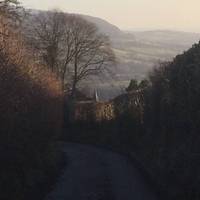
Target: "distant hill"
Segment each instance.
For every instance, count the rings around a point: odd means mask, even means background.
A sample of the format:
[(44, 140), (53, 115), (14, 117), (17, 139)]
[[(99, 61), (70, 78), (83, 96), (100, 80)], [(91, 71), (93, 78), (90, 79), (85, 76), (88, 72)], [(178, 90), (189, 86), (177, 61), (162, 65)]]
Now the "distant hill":
[(118, 94), (122, 93), (129, 83), (130, 79), (135, 78), (140, 79), (144, 78), (150, 70), (160, 62), (172, 60), (176, 55), (181, 53), (189, 49), (192, 45), (200, 40), (200, 34), (196, 33), (183, 32), (175, 31), (163, 30), (141, 31), (140, 32), (136, 31), (129, 32), (121, 30), (115, 26), (101, 19), (88, 16), (85, 19), (97, 25), (97, 26), (102, 33), (106, 34), (110, 37), (113, 47), (115, 53), (118, 61), (119, 62), (118, 66), (114, 67), (110, 66), (113, 72), (112, 77), (108, 74), (103, 77), (97, 78), (100, 80), (96, 82), (96, 78), (93, 79), (94, 83), (91, 91), (93, 91), (95, 86), (99, 91), (100, 97), (104, 99), (110, 98)]
[(170, 46), (174, 44), (174, 46), (181, 48), (185, 46), (189, 46), (200, 39), (200, 34), (198, 33), (182, 32), (178, 31), (162, 30), (155, 30), (153, 31), (134, 32), (133, 32), (137, 39), (140, 40), (147, 41), (150, 43), (158, 44), (163, 45), (170, 45)]
[[(143, 79), (146, 75), (158, 62), (163, 61), (171, 60), (177, 55), (190, 48), (193, 44), (198, 42), (200, 39), (200, 33), (193, 33), (176, 31), (164, 30), (140, 31), (124, 31), (104, 20), (96, 17), (82, 15), (82, 17), (89, 21), (93, 23), (98, 27), (101, 32), (109, 36), (113, 46), (113, 50), (115, 51), (119, 64), (114, 70), (114, 75), (111, 81), (115, 88), (116, 85), (122, 88), (126, 86), (131, 78)], [(110, 84), (109, 81), (104, 82), (104, 87), (106, 87), (105, 84)]]
[(115, 40), (114, 47), (116, 53), (121, 62), (121, 66), (120, 69), (124, 70), (124, 75), (140, 78), (138, 79), (143, 78), (149, 70), (150, 70), (160, 61), (172, 60), (172, 58), (186, 50), (190, 48), (193, 44), (198, 42), (200, 38), (200, 34), (195, 33), (179, 32), (175, 31), (159, 30), (154, 31), (136, 32), (131, 32), (132, 36), (128, 38), (122, 37)]
[(96, 25), (99, 29), (99, 31), (107, 35), (112, 38), (113, 37), (119, 37), (123, 35), (124, 34), (117, 26), (113, 25), (106, 21), (102, 19), (96, 17), (92, 17), (87, 15), (79, 15), (82, 17), (86, 20)]

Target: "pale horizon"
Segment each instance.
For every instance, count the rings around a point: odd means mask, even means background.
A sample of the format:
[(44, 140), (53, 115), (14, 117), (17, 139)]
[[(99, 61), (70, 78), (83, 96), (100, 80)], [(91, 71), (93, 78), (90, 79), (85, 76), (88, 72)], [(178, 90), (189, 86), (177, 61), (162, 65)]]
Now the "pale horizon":
[(41, 0), (21, 0), (22, 5), (28, 8), (44, 10), (55, 9), (59, 9), (66, 12), (72, 13), (83, 14), (101, 18), (118, 27), (123, 30), (170, 30), (190, 32), (200, 32), (200, 11), (199, 13), (200, 1), (198, 0), (170, 0), (166, 1), (162, 0), (154, 0), (153, 3), (149, 0), (107, 0)]

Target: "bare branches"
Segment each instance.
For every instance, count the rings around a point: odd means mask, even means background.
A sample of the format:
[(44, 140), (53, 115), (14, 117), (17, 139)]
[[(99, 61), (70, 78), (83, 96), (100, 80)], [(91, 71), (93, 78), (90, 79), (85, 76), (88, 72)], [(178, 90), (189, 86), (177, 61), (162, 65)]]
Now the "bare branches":
[(75, 93), (78, 83), (89, 76), (97, 74), (114, 61), (114, 55), (110, 47), (109, 40), (107, 37), (99, 33), (95, 25), (90, 23), (78, 16), (64, 13), (57, 11), (53, 11), (51, 12), (41, 13), (34, 17), (34, 25), (32, 39), (34, 47), (40, 52), (40, 56), (45, 63), (50, 67), (52, 71), (56, 72), (61, 78), (63, 82), (63, 90), (65, 84), (67, 72), (68, 72), (72, 80), (67, 82), (71, 85), (72, 89), (72, 93)]
[(74, 39), (74, 45), (75, 53), (73, 58), (70, 63), (72, 66), (70, 69), (73, 78), (72, 83), (72, 96), (75, 93), (78, 83), (84, 79), (91, 75), (96, 75), (100, 72), (106, 67), (114, 61), (113, 51), (111, 50), (108, 38), (98, 32), (97, 28), (92, 24), (77, 16), (72, 15), (68, 18), (71, 18), (70, 23), (70, 27), (72, 27), (72, 35)]

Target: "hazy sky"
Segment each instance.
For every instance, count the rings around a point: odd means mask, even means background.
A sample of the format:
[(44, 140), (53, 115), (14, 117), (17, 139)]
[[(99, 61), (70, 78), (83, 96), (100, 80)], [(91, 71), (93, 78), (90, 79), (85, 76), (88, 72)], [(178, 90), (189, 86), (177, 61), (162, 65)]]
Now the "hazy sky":
[(65, 11), (76, 13), (87, 14), (93, 16), (99, 17), (105, 19), (123, 29), (169, 29), (189, 31), (200, 32), (200, 0), (20, 0), (24, 5), (32, 8), (45, 9), (58, 8)]

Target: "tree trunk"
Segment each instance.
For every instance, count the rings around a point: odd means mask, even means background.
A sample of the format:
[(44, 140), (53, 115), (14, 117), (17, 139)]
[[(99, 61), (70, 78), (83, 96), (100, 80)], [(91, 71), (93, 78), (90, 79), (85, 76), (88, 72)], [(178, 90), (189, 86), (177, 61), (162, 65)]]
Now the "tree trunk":
[(77, 56), (75, 56), (74, 69), (74, 78), (72, 88), (71, 96), (74, 100), (76, 98), (76, 94), (77, 84), (78, 68), (77, 60)]
[(65, 76), (64, 72), (61, 76), (61, 85), (63, 93), (65, 94)]
[(76, 96), (76, 81), (74, 79), (73, 84), (71, 93), (71, 97), (74, 99)]

